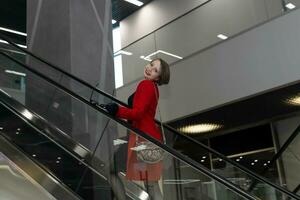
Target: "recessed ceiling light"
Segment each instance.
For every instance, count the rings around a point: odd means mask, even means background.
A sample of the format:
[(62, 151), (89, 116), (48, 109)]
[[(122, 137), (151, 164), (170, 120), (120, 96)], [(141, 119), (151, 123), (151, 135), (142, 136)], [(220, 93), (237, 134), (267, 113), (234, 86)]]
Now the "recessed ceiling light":
[(205, 160), (201, 160), (201, 162), (205, 162)]
[(217, 37), (223, 40), (229, 39), (227, 38), (229, 37), (223, 34), (219, 34)]
[(16, 132), (16, 135), (19, 135), (19, 132)]
[(57, 157), (58, 160), (61, 160), (61, 157)]
[(258, 160), (254, 160), (254, 162), (258, 162)]
[(209, 123), (202, 123), (204, 124), (200, 124), (185, 126), (186, 127), (179, 128), (179, 131), (190, 134), (196, 134), (206, 132), (213, 131), (221, 128), (223, 126), (221, 125)]
[(251, 163), (251, 165), (255, 165), (255, 163)]
[(201, 157), (204, 159), (207, 157), (205, 156)]
[(56, 163), (60, 163), (59, 159), (58, 161), (57, 159)]
[(241, 159), (236, 159), (237, 162), (241, 161), (239, 160)]
[(115, 24), (117, 21), (113, 19), (112, 20), (112, 24)]
[(285, 102), (292, 105), (296, 105), (299, 106), (300, 104), (300, 95), (298, 95), (287, 99)]
[(287, 8), (291, 10), (292, 9), (296, 8), (296, 6), (294, 4), (290, 3), (289, 3), (285, 5)]
[(123, 0), (133, 4), (138, 6), (142, 6), (144, 3), (140, 1), (136, 0)]
[[(25, 78), (26, 75), (27, 74), (15, 71), (9, 70), (5, 70), (6, 73), (15, 74), (15, 75), (24, 76)], [(19, 129), (18, 128), (18, 130), (19, 130)]]
[(3, 127), (0, 127), (0, 130), (3, 130)]
[(36, 157), (36, 154), (31, 155), (34, 157)]
[(27, 36), (27, 34), (22, 32), (17, 31), (10, 29), (2, 27), (0, 27), (0, 30), (12, 33), (24, 36)]

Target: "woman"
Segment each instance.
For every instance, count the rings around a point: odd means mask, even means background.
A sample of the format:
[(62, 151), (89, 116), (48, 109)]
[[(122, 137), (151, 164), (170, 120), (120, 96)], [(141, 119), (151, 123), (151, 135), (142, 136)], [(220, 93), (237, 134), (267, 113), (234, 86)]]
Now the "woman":
[[(130, 96), (128, 100), (130, 108), (126, 108), (113, 103), (105, 106), (108, 112), (120, 118), (126, 119), (131, 122), (133, 127), (138, 129), (158, 140), (162, 141), (162, 136), (158, 128), (155, 123), (155, 115), (158, 103), (159, 93), (157, 85), (169, 84), (170, 72), (169, 66), (163, 59), (158, 58), (153, 60), (147, 65), (145, 66), (144, 73), (144, 78), (138, 85), (134, 94)], [(132, 133), (129, 136), (128, 151), (127, 166), (126, 177), (128, 180), (139, 181), (144, 181), (149, 194), (152, 200), (163, 199), (159, 187), (158, 182), (161, 177), (162, 167), (162, 163), (160, 162), (153, 164), (147, 164), (137, 160), (136, 152), (132, 148), (136, 147), (136, 135)]]

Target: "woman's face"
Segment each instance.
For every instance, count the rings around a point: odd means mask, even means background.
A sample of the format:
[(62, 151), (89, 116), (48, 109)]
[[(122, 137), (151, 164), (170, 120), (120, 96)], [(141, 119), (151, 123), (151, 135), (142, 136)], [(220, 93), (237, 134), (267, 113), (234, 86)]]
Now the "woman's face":
[(158, 81), (160, 77), (161, 73), (161, 65), (160, 60), (153, 60), (153, 61), (149, 63), (149, 64), (145, 66), (144, 73), (144, 75), (145, 79), (154, 81)]

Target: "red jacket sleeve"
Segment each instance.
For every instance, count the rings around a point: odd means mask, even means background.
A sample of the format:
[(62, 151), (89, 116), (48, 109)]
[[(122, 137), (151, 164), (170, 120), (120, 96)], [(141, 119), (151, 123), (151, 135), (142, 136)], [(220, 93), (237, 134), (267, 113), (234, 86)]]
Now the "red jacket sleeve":
[(147, 110), (151, 104), (152, 101), (156, 99), (155, 90), (155, 86), (153, 82), (149, 80), (142, 80), (144, 81), (140, 82), (136, 90), (132, 109), (120, 106), (117, 115), (117, 117), (130, 120), (137, 120), (141, 119), (144, 114)]

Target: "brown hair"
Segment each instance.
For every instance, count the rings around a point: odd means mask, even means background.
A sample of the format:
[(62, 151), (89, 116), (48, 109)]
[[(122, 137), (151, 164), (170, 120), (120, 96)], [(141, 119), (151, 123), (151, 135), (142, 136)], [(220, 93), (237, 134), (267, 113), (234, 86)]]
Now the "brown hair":
[(162, 59), (161, 58), (157, 58), (151, 61), (152, 63), (155, 60), (159, 60), (160, 62), (161, 68), (161, 72), (158, 82), (157, 80), (158, 85), (168, 84), (170, 79), (170, 68), (168, 63)]

